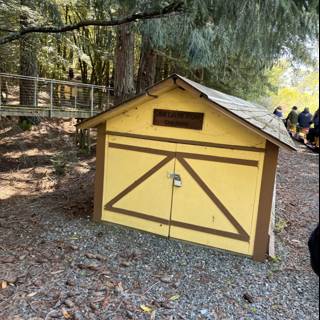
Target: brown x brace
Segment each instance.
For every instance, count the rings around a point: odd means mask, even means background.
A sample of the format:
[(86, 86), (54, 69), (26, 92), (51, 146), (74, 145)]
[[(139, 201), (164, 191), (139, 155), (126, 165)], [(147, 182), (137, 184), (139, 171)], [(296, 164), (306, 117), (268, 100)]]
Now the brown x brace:
[[(112, 143), (110, 143), (109, 148), (145, 153), (165, 156), (165, 158), (124, 190), (109, 202), (105, 206), (105, 210), (137, 218), (146, 220), (165, 225), (173, 226), (219, 236), (233, 239), (248, 242), (250, 238), (248, 234), (214, 193), (194, 170), (186, 160), (187, 159), (205, 160), (208, 161), (258, 167), (258, 161), (204, 155), (189, 153), (181, 153), (142, 147)], [(114, 205), (154, 174), (175, 158), (180, 162), (180, 163), (212, 201), (221, 211), (228, 220), (234, 227), (238, 233), (234, 233), (195, 225), (177, 221), (164, 219), (150, 215), (120, 208), (116, 208)]]

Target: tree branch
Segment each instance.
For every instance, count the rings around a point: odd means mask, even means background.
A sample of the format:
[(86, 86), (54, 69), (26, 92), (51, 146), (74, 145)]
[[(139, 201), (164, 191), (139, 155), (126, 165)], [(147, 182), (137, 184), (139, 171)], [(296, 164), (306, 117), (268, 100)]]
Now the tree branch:
[(12, 32), (10, 33), (17, 32), (15, 30), (3, 28), (0, 28), (0, 32)]
[(161, 9), (151, 11), (136, 13), (126, 17), (117, 19), (107, 20), (84, 20), (74, 24), (65, 25), (61, 26), (33, 26), (22, 29), (21, 31), (11, 32), (7, 35), (0, 38), (0, 45), (2, 45), (19, 39), (28, 34), (35, 33), (63, 33), (91, 26), (99, 26), (110, 27), (117, 26), (141, 20), (148, 20), (166, 17), (168, 16), (180, 14), (184, 12), (184, 2), (181, 0), (176, 0), (171, 4)]

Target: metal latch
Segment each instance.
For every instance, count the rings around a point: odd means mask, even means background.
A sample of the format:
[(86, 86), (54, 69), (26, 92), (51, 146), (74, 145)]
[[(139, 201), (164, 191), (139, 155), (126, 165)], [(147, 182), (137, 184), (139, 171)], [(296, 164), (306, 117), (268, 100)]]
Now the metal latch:
[(182, 187), (182, 180), (180, 175), (178, 174), (174, 174), (173, 177), (173, 182), (175, 187)]

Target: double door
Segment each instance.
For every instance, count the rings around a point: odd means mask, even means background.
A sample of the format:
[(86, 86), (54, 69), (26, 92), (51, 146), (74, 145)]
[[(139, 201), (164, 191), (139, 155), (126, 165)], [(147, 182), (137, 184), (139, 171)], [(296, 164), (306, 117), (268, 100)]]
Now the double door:
[(109, 136), (108, 138), (106, 187), (103, 220), (142, 230), (163, 236), (183, 240), (245, 254), (249, 254), (250, 236), (255, 213), (257, 193), (258, 161), (249, 159), (247, 153), (233, 152), (231, 156), (221, 156), (221, 150), (200, 146)]

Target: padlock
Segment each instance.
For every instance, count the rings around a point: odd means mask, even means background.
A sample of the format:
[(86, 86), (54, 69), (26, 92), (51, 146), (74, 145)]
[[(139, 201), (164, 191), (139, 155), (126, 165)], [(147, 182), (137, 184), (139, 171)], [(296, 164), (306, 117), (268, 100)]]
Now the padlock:
[(177, 187), (182, 187), (182, 180), (180, 176), (181, 175), (175, 174), (174, 177), (174, 186)]

